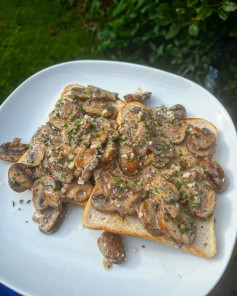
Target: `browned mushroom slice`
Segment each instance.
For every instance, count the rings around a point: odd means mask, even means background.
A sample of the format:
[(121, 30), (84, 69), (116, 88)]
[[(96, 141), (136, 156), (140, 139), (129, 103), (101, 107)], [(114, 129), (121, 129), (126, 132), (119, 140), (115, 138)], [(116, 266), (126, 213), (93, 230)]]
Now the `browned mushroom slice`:
[(172, 142), (173, 143), (177, 144), (182, 142), (185, 138), (188, 127), (187, 123), (183, 121), (176, 121), (172, 123), (164, 123), (160, 129), (160, 137), (165, 138)]
[(204, 174), (207, 178), (211, 185), (217, 192), (221, 192), (225, 191), (228, 185), (228, 180), (223, 170), (220, 165), (216, 162), (214, 161), (209, 161), (207, 158), (200, 163), (201, 168), (203, 168), (204, 172)]
[(171, 110), (165, 106), (162, 105), (162, 106), (154, 108), (153, 112), (155, 116), (155, 117), (158, 121), (158, 122), (162, 123), (166, 121), (171, 121), (175, 119), (175, 115), (174, 111)]
[(107, 232), (103, 232), (101, 236), (99, 238), (97, 242), (100, 250), (103, 255), (110, 263), (121, 264), (126, 260), (126, 254), (124, 248), (122, 239), (120, 235), (112, 233)]
[(22, 144), (20, 138), (14, 138), (12, 142), (7, 142), (0, 145), (0, 159), (7, 161), (13, 162), (17, 162), (21, 157), (27, 150), (30, 147), (26, 144)]
[(64, 197), (62, 193), (59, 189), (58, 183), (56, 181), (53, 177), (49, 176), (46, 176), (42, 178), (35, 181), (33, 188), (33, 197), (32, 197), (34, 208), (38, 211), (43, 211), (47, 209), (49, 207), (60, 209), (64, 200)]
[(164, 234), (170, 239), (174, 241), (175, 243), (184, 245), (188, 245), (192, 244), (195, 238), (196, 234), (196, 230), (197, 228), (195, 223), (191, 218), (191, 214), (186, 210), (182, 210), (178, 216), (175, 217), (177, 218), (172, 218), (165, 208), (166, 207), (161, 207), (158, 212), (158, 223), (159, 227)]
[(181, 208), (179, 203), (173, 202), (169, 202), (171, 203), (164, 202), (166, 203), (162, 203), (162, 207), (163, 206), (165, 211), (173, 218), (175, 219), (180, 213)]
[(200, 150), (192, 147), (193, 146), (187, 144), (187, 148), (189, 152), (196, 157), (198, 157), (202, 158), (207, 157), (212, 158), (215, 152), (215, 147), (213, 146), (209, 148), (204, 150)]
[(35, 211), (35, 212), (32, 218), (35, 222), (39, 224), (39, 230), (45, 233), (50, 234), (56, 232), (62, 223), (66, 214), (67, 210), (67, 204), (63, 204), (61, 208), (59, 209), (49, 207), (43, 211)]
[(125, 101), (128, 102), (134, 102), (132, 101), (142, 102), (142, 103), (147, 100), (150, 99), (150, 98), (152, 94), (151, 92), (137, 92), (133, 94), (128, 94), (124, 96)]
[(97, 129), (93, 132), (92, 137), (91, 144), (91, 148), (95, 149), (98, 148), (102, 147), (102, 146), (106, 141), (109, 135), (109, 132), (110, 130), (106, 128), (101, 128), (103, 129)]
[(42, 162), (44, 158), (45, 152), (44, 144), (42, 143), (36, 143), (34, 144), (29, 146), (29, 148), (27, 152), (25, 152), (25, 153), (19, 161), (19, 163), (21, 163), (32, 167), (37, 166)]
[(111, 103), (107, 101), (89, 100), (84, 103), (83, 108), (88, 115), (99, 117), (110, 118), (114, 119), (115, 118), (117, 114), (117, 110)]
[(179, 191), (176, 186), (172, 183), (167, 181), (166, 179), (159, 175), (156, 175), (154, 179), (151, 181), (149, 193), (150, 193), (150, 197), (157, 203), (159, 204), (163, 201), (170, 202), (175, 202), (179, 200)]
[(8, 179), (9, 185), (14, 191), (18, 192), (22, 192), (28, 189), (31, 189), (33, 185), (35, 180), (34, 175), (30, 168), (23, 164), (17, 163), (15, 164), (14, 164), (9, 168), (8, 175)]
[(102, 190), (96, 189), (91, 196), (91, 203), (95, 209), (96, 209), (101, 212), (111, 213), (115, 213), (117, 212), (116, 208), (109, 198), (104, 196)]
[(88, 100), (90, 97), (89, 92), (87, 88), (84, 88), (75, 86), (71, 88), (71, 93), (73, 96), (74, 97), (81, 100)]
[(63, 183), (65, 183), (67, 184), (72, 182), (74, 178), (74, 176), (73, 171), (69, 168), (65, 166), (65, 163), (62, 164), (57, 161), (56, 162), (50, 163), (49, 166), (48, 165), (51, 174), (55, 179)]
[(189, 211), (199, 217), (206, 218), (211, 215), (213, 214), (216, 204), (216, 194), (215, 192), (207, 182), (195, 182), (194, 186), (192, 188), (192, 194), (189, 198), (188, 204), (189, 206)]
[[(72, 200), (79, 201), (84, 201), (88, 199), (93, 189), (93, 187), (90, 181), (89, 181), (82, 185), (80, 185), (76, 182), (74, 182), (70, 184), (65, 184), (62, 189), (68, 201)], [(64, 191), (65, 189), (65, 193)]]
[(186, 170), (197, 165), (199, 162), (200, 161), (198, 157), (192, 153), (190, 153), (186, 145), (186, 142), (182, 144), (179, 144), (176, 148), (176, 157), (179, 164), (182, 169), (182, 170)]
[(216, 135), (212, 132), (209, 129), (205, 128), (200, 129), (200, 128), (192, 126), (190, 132), (190, 134), (188, 138), (188, 145), (195, 149), (200, 150), (205, 150), (211, 148), (216, 142)]
[(46, 125), (40, 127), (35, 133), (31, 139), (30, 144), (32, 146), (38, 143), (40, 143), (44, 144), (44, 148), (49, 151), (52, 149), (54, 149), (54, 146), (59, 146), (63, 143), (62, 142), (61, 130), (55, 126), (50, 122), (47, 122)]
[(48, 132), (45, 125), (37, 129), (37, 130), (32, 137), (30, 143), (32, 145), (36, 143), (37, 143), (41, 142), (49, 144), (48, 143), (49, 139)]
[(136, 215), (136, 207), (139, 203), (141, 199), (141, 193), (140, 188), (127, 179), (123, 177), (112, 176), (108, 171), (104, 171), (100, 169), (95, 171), (94, 175), (96, 184), (105, 197), (111, 200), (120, 216), (126, 217), (124, 216), (129, 215), (133, 216)]
[(89, 86), (87, 87), (91, 97), (95, 99), (99, 99), (110, 100), (112, 101), (117, 99), (118, 97), (118, 93), (111, 92), (107, 90), (102, 89), (91, 85), (87, 85)]
[(174, 113), (174, 117), (177, 119), (182, 119), (186, 117), (186, 110), (184, 106), (180, 104), (177, 104), (172, 106), (168, 109)]
[(114, 142), (109, 140), (105, 148), (101, 158), (101, 165), (106, 169), (110, 168), (116, 156), (116, 146)]
[(119, 154), (119, 164), (120, 168), (126, 176), (127, 175), (132, 176), (137, 174), (139, 166), (139, 156), (138, 156), (133, 148), (128, 146), (123, 146), (125, 147), (120, 147)]
[(161, 234), (161, 232), (158, 225), (157, 214), (158, 208), (158, 204), (153, 201), (153, 200), (149, 198), (140, 204), (140, 207), (138, 213), (137, 211), (137, 216), (147, 231), (153, 235), (153, 236), (157, 236)]
[(80, 177), (78, 181), (78, 184), (83, 184), (87, 181), (88, 181), (92, 174), (94, 170), (97, 166), (99, 162), (98, 154), (96, 149), (89, 148), (89, 149), (84, 148), (80, 148), (74, 160), (74, 163), (77, 168)]
[(82, 107), (78, 103), (67, 97), (58, 100), (56, 104), (55, 108), (49, 115), (49, 119), (51, 123), (55, 126), (60, 129), (65, 125), (65, 120), (71, 121), (77, 118), (81, 118), (84, 114), (84, 111)]

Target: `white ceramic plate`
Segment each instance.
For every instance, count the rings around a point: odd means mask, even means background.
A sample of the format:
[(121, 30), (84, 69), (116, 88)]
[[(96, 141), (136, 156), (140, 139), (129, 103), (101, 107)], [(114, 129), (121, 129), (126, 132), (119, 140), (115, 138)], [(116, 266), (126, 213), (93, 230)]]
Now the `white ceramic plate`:
[[(0, 143), (10, 141), (15, 137), (21, 137), (24, 144), (28, 142), (38, 127), (46, 122), (49, 113), (53, 108), (63, 88), (68, 84), (77, 83), (84, 85), (91, 84), (116, 92), (121, 96), (128, 92), (133, 92), (139, 87), (146, 91), (152, 91), (152, 99), (150, 104), (155, 106), (163, 104), (170, 106), (177, 103), (184, 104), (188, 111), (188, 117), (198, 117), (207, 119), (216, 125), (218, 132), (216, 157), (228, 175), (230, 183), (227, 191), (219, 195), (215, 212), (216, 222), (215, 226), (217, 239), (218, 253), (213, 259), (203, 259), (176, 249), (155, 242), (129, 237), (124, 238), (128, 260), (123, 266), (115, 266), (109, 273), (102, 268), (102, 257), (97, 246), (98, 232), (82, 228), (81, 220), (83, 209), (71, 206), (66, 219), (57, 233), (49, 236), (38, 231), (38, 225), (32, 221), (33, 206), (25, 202), (31, 198), (31, 192), (15, 193), (8, 186), (7, 174), (10, 164), (0, 160), (0, 281), (20, 293), (26, 295), (58, 295), (101, 295), (105, 296), (138, 295), (205, 295), (211, 290), (223, 274), (231, 255), (236, 237), (237, 214), (236, 189), (234, 181), (237, 177), (237, 145), (235, 128), (226, 110), (209, 92), (192, 82), (182, 78), (156, 69), (125, 63), (102, 61), (75, 61), (54, 66), (41, 71), (27, 80), (12, 93), (0, 109)], [(137, 253), (130, 252), (136, 247)], [(23, 198), (24, 204), (18, 203)]]

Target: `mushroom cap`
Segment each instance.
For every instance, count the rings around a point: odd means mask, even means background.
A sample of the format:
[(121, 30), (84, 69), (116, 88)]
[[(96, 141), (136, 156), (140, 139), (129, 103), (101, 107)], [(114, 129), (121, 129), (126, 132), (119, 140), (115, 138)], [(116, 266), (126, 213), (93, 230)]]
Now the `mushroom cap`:
[(181, 210), (180, 214), (174, 218), (172, 218), (165, 208), (166, 207), (161, 207), (158, 212), (158, 224), (163, 234), (164, 234), (170, 239), (179, 244), (189, 245), (192, 244), (196, 236), (196, 230), (197, 228), (195, 223), (191, 218), (191, 214), (186, 210), (185, 209)]
[(64, 203), (60, 209), (56, 209), (51, 207), (48, 208), (43, 211), (35, 211), (35, 212), (32, 218), (35, 222), (39, 224), (39, 230), (45, 233), (50, 234), (56, 232), (62, 223), (67, 212), (67, 204)]
[(137, 216), (140, 221), (148, 232), (150, 233), (154, 236), (158, 236), (162, 234), (160, 230), (158, 225), (157, 214), (158, 208), (158, 204), (154, 202), (151, 198), (148, 198), (148, 199), (141, 203), (138, 211), (137, 212)]
[(91, 203), (95, 209), (99, 210), (98, 211), (110, 213), (116, 213), (116, 208), (109, 198), (105, 197), (105, 195), (103, 195), (103, 191), (99, 189), (97, 185), (95, 185), (94, 189), (91, 195)]
[(34, 183), (35, 179), (34, 173), (32, 171), (27, 165), (18, 163), (14, 163), (9, 169), (8, 174), (8, 179), (9, 185), (14, 191), (19, 192), (23, 192), (28, 189), (31, 189)]
[(204, 181), (202, 182), (195, 182), (195, 184), (193, 188), (191, 197), (189, 199), (188, 203), (189, 207), (189, 211), (197, 216), (202, 218), (206, 218), (213, 214), (216, 204), (216, 194), (208, 182)]
[(27, 150), (23, 155), (18, 162), (24, 164), (28, 166), (33, 167), (37, 166), (43, 161), (45, 153), (45, 148), (43, 143), (35, 143), (29, 147), (31, 148)]
[(228, 185), (228, 181), (227, 177), (224, 172), (224, 171), (220, 165), (215, 161), (211, 161), (207, 159), (204, 159), (200, 164), (200, 166), (204, 169), (204, 173), (211, 185), (214, 189), (217, 192), (221, 192), (225, 191)]
[(62, 187), (65, 189), (65, 196), (68, 201), (72, 200), (79, 201), (84, 201), (88, 199), (93, 189), (93, 186), (90, 181), (88, 181), (84, 184), (79, 184), (76, 182), (70, 183), (72, 184), (66, 184)]
[(0, 145), (0, 159), (11, 162), (17, 162), (27, 150), (30, 147), (26, 144), (24, 144), (20, 143), (21, 139), (19, 138), (14, 138), (12, 142), (7, 142)]
[(174, 117), (177, 119), (182, 119), (186, 117), (186, 108), (182, 105), (180, 104), (176, 104), (172, 106), (169, 109), (169, 110), (174, 112)]
[(120, 235), (112, 233), (107, 232), (103, 232), (101, 236), (99, 238), (97, 242), (100, 250), (103, 255), (109, 262), (117, 264), (122, 264), (126, 259), (126, 254), (124, 248), (122, 239)]
[(33, 197), (32, 197), (34, 208), (38, 211), (43, 211), (50, 207), (57, 209), (60, 209), (62, 206), (62, 202), (64, 201), (64, 197), (62, 193), (59, 189), (58, 183), (56, 181), (52, 176), (45, 176), (40, 179), (36, 180), (33, 187)]

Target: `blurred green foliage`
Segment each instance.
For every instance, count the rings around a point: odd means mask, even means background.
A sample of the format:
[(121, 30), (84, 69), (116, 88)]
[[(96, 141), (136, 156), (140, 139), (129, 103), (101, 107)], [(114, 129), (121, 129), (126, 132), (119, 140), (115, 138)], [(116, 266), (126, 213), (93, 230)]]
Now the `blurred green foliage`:
[(207, 78), (210, 67), (218, 70), (219, 75), (216, 84), (215, 93), (224, 102), (237, 122), (237, 102), (236, 98), (237, 76), (237, 4), (231, 1), (223, 0), (219, 1), (207, 0), (161, 0), (121, 0), (105, 1), (93, 0), (86, 2), (84, 8), (85, 14), (84, 21), (86, 25), (95, 35), (98, 39), (98, 43), (93, 48), (95, 52), (108, 52), (113, 60), (123, 60), (150, 65), (184, 76), (200, 84), (208, 87)]

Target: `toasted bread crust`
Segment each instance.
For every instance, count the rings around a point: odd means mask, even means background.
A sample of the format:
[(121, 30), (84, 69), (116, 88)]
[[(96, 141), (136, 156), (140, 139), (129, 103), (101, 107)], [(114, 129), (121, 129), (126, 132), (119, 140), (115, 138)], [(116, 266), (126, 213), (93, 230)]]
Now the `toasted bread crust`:
[(84, 207), (85, 209), (86, 204), (87, 206), (88, 200), (84, 201), (78, 201), (72, 200), (71, 199), (70, 204), (76, 205), (74, 206)]
[[(103, 213), (96, 210), (92, 205), (90, 198), (84, 210), (82, 220), (83, 226), (90, 229), (97, 230), (102, 230), (116, 233), (126, 235), (138, 237), (152, 240), (163, 243), (170, 246), (183, 250), (195, 255), (205, 258), (210, 258), (214, 256), (217, 252), (216, 245), (216, 239), (214, 229), (214, 218), (213, 216), (206, 221), (202, 220), (196, 219), (197, 227), (198, 229), (196, 239), (192, 245), (180, 248), (180, 246), (167, 239), (164, 235), (154, 236), (147, 232), (140, 222), (137, 217), (128, 217), (124, 219), (117, 214)], [(206, 232), (208, 239), (205, 237), (203, 241), (203, 232)]]

